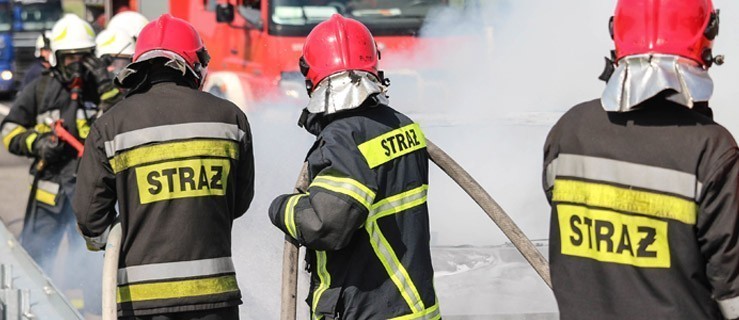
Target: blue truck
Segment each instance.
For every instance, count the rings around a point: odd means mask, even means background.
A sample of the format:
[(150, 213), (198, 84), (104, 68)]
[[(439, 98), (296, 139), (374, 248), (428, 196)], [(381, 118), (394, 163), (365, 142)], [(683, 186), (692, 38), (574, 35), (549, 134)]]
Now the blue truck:
[(13, 93), (16, 87), (15, 82), (16, 78), (14, 72), (14, 67), (13, 63), (15, 55), (13, 41), (12, 37), (13, 19), (12, 3), (8, 1), (0, 1), (0, 95), (9, 95)]
[(14, 94), (27, 69), (35, 60), (34, 51), (37, 37), (47, 30), (51, 29), (53, 25), (62, 15), (62, 7), (61, 0), (0, 0), (0, 95), (9, 96)]

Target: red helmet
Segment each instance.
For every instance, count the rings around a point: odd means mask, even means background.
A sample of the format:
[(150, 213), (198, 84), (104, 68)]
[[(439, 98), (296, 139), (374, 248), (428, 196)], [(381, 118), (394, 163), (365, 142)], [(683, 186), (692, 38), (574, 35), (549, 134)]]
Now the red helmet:
[(617, 61), (626, 56), (649, 53), (657, 53), (681, 56), (695, 61), (704, 66), (710, 66), (713, 60), (711, 50), (713, 41), (718, 32), (718, 12), (714, 10), (712, 0), (619, 0), (610, 24), (611, 35), (615, 43)]
[(301, 60), (301, 70), (306, 78), (314, 85), (330, 75), (347, 70), (362, 70), (378, 76), (378, 67), (379, 53), (371, 33), (361, 22), (335, 14), (331, 18), (317, 25), (310, 33), (306, 39)]
[(133, 60), (134, 63), (160, 57), (168, 58), (174, 60), (184, 60), (187, 67), (197, 78), (201, 82), (205, 75), (207, 66), (210, 58), (198, 33), (190, 23), (182, 19), (174, 17), (169, 14), (163, 14), (157, 19), (147, 24), (141, 31), (137, 40)]

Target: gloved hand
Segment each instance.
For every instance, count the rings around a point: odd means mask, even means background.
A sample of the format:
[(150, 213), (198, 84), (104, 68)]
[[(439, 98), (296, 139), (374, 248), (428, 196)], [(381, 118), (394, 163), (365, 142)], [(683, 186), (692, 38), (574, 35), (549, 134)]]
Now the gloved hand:
[(102, 95), (109, 92), (110, 90), (115, 89), (113, 85), (113, 75), (108, 71), (107, 66), (102, 60), (94, 56), (90, 55), (83, 58), (82, 63), (87, 71), (88, 71), (93, 78), (97, 88), (98, 94)]
[(89, 237), (84, 235), (81, 231), (78, 224), (77, 230), (82, 236), (85, 240), (87, 249), (91, 251), (100, 251), (105, 249), (110, 231), (111, 228), (109, 226), (104, 232), (104, 233), (96, 237)]
[(58, 139), (58, 137), (51, 133), (43, 133), (37, 137), (32, 147), (32, 151), (33, 155), (40, 158), (44, 160), (48, 163), (52, 163), (57, 162), (61, 159), (64, 153), (64, 143)]

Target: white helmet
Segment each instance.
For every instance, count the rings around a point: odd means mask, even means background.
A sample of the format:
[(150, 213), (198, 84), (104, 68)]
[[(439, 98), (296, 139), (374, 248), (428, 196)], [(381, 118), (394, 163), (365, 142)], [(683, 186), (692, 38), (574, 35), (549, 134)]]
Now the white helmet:
[(97, 36), (95, 40), (97, 46), (96, 49), (96, 54), (99, 58), (105, 55), (118, 56), (127, 56), (132, 57), (134, 54), (135, 44), (132, 38), (125, 31), (118, 29), (113, 29), (109, 28), (100, 32)]
[(50, 34), (52, 34), (48, 31), (45, 31), (45, 32), (39, 35), (36, 41), (34, 55), (37, 58), (41, 58), (41, 50), (43, 49), (50, 50), (50, 45), (49, 43), (50, 39)]
[(130, 37), (134, 39), (134, 43), (144, 26), (149, 23), (149, 20), (144, 16), (142, 14), (135, 11), (125, 11), (117, 14), (111, 18), (106, 27), (106, 29), (117, 29), (122, 30), (128, 33)]
[(95, 34), (90, 24), (73, 14), (67, 14), (54, 24), (51, 31), (50, 46), (53, 54), (49, 57), (49, 62), (52, 67), (57, 66), (57, 60), (60, 54), (82, 52), (86, 51), (93, 52), (95, 47), (95, 41), (94, 43)]

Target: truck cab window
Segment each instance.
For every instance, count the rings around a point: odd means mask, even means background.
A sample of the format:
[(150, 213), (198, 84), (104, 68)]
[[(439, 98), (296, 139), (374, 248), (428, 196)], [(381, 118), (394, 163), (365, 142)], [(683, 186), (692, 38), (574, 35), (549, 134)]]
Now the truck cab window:
[(358, 20), (367, 26), (374, 35), (383, 36), (416, 35), (430, 11), (450, 6), (450, 1), (446, 0), (275, 0), (270, 2), (269, 23), (270, 34), (288, 36), (306, 36), (314, 26), (336, 13)]
[(260, 5), (259, 1), (244, 1), (244, 4), (238, 6), (237, 12), (250, 24), (254, 27), (259, 28), (263, 25), (261, 14)]

